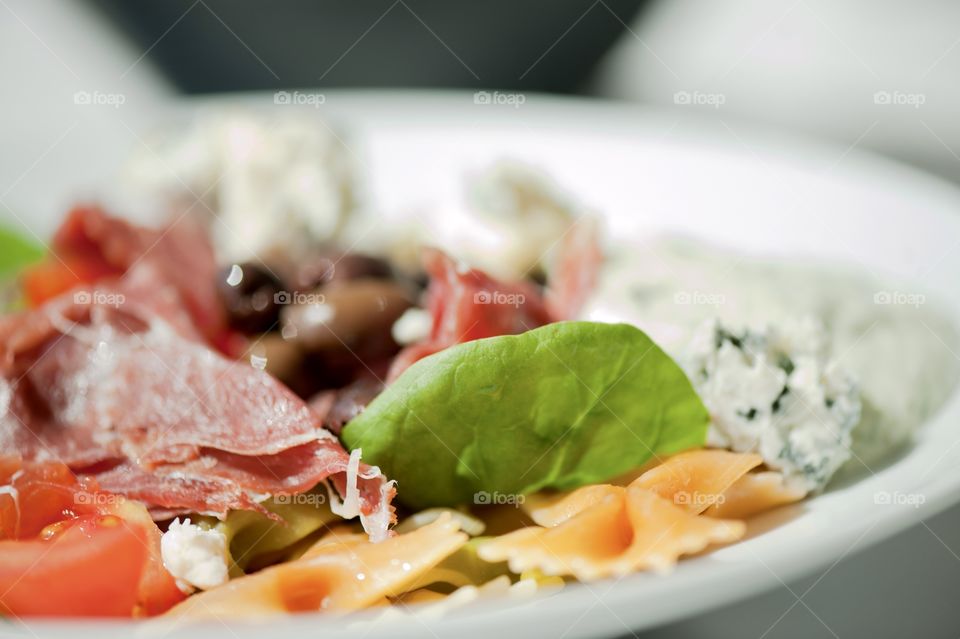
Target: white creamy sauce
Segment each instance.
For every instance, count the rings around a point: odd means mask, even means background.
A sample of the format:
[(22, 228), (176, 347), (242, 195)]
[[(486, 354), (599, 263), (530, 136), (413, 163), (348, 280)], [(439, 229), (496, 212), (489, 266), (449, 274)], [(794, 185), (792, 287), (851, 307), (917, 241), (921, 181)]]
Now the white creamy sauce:
[[(878, 468), (887, 456), (909, 441), (914, 430), (946, 400), (960, 379), (960, 364), (950, 352), (960, 350), (960, 337), (951, 321), (927, 298), (916, 304), (892, 303), (882, 295), (888, 288), (866, 275), (834, 266), (784, 261), (764, 261), (716, 249), (686, 239), (662, 238), (641, 246), (615, 247), (609, 251), (608, 262), (585, 314), (588, 319), (629, 322), (640, 327), (680, 362), (689, 357), (696, 329), (716, 317), (726, 326), (745, 327), (762, 334), (796, 323), (799, 318), (810, 317), (821, 326), (815, 339), (822, 340), (823, 359), (808, 359), (807, 372), (797, 371), (796, 383), (805, 385), (810, 398), (822, 393), (846, 397), (842, 380), (823, 378), (827, 369), (848, 370), (860, 391), (862, 414), (852, 433), (851, 455), (840, 473), (867, 473)], [(798, 445), (823, 448), (825, 464), (841, 457), (830, 453), (822, 438), (824, 432), (806, 428), (794, 435)], [(736, 384), (748, 384), (741, 376), (726, 389), (714, 388), (712, 392), (744, 395)], [(751, 390), (762, 404), (766, 386), (760, 382)], [(766, 374), (763, 379), (772, 389), (778, 382)], [(830, 420), (829, 411), (816, 417), (820, 421)], [(839, 422), (827, 422), (835, 432), (843, 416)]]

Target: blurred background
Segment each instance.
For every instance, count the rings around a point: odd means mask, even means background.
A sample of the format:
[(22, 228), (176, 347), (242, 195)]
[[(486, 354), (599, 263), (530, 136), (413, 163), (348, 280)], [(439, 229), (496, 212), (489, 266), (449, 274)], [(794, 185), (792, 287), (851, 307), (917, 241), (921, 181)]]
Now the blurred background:
[[(960, 3), (943, 0), (841, 0), (563, 0), (456, 2), (449, 0), (290, 0), (269, 2), (250, 0), (0, 0), (0, 73), (4, 79), (0, 203), (15, 210), (62, 206), (65, 191), (79, 193), (104, 169), (98, 148), (131, 146), (162, 104), (189, 95), (301, 87), (358, 88), (492, 89), (591, 96), (715, 120), (735, 137), (742, 126), (815, 138), (836, 145), (840, 159), (853, 150), (876, 152), (955, 182), (960, 179)], [(747, 602), (657, 630), (653, 637), (764, 637), (957, 636), (960, 631), (960, 510), (954, 509), (886, 542), (848, 557), (828, 571)], [(124, 97), (117, 109), (89, 110), (79, 120), (71, 94), (95, 91)], [(86, 163), (59, 164), (59, 157), (86, 157)]]

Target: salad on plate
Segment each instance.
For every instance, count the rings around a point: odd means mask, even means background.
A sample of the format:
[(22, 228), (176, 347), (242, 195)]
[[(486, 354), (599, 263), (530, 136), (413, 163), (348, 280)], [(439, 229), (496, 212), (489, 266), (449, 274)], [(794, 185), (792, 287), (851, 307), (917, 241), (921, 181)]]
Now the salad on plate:
[(917, 371), (939, 356), (921, 333), (905, 333), (896, 308), (860, 303), (863, 287), (854, 275), (836, 280), (836, 300), (797, 283), (787, 301), (775, 293), (785, 281), (807, 282), (813, 275), (786, 265), (752, 264), (682, 239), (638, 243), (605, 236), (603, 217), (526, 163), (504, 161), (470, 174), (458, 205), (414, 212), (401, 222), (380, 217), (364, 200), (361, 174), (339, 136), (312, 120), (231, 113), (164, 133), (123, 169), (132, 189), (163, 217), (145, 225), (106, 204), (81, 203), (68, 211), (47, 244), (19, 231), (0, 232), (4, 314), (0, 318), (0, 614), (10, 617), (114, 617), (235, 620), (305, 612), (340, 614), (374, 608), (386, 615), (448, 610), (483, 597), (544, 597), (571, 582), (667, 573), (687, 557), (740, 541), (758, 514), (818, 496), (838, 474), (852, 476), (907, 441), (913, 428), (943, 400), (959, 375), (946, 364), (920, 405), (895, 405), (880, 376), (849, 352), (871, 320), (869, 346), (882, 350), (894, 330), (915, 346), (899, 365)]

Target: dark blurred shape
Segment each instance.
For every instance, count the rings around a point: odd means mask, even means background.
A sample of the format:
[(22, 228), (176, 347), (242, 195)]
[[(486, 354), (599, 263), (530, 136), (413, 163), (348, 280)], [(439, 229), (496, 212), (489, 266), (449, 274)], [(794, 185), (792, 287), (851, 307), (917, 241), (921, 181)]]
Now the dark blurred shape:
[(231, 264), (218, 274), (217, 288), (221, 302), (226, 309), (230, 326), (236, 330), (251, 334), (268, 331), (278, 324), (280, 309), (277, 297), (285, 294), (282, 283), (267, 269), (255, 263)]
[(528, 0), (484, 0), (475, 2), (446, 0), (292, 0), (268, 2), (258, 0), (86, 0), (111, 18), (183, 92), (196, 93), (317, 86), (456, 87), (569, 92), (581, 90), (594, 65), (625, 29), (645, 0)]

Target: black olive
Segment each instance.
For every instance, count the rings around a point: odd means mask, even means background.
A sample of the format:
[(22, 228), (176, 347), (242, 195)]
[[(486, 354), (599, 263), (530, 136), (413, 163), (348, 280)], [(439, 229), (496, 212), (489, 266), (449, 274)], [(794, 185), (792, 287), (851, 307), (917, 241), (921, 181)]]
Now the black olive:
[(391, 334), (392, 325), (413, 303), (405, 287), (395, 282), (365, 278), (328, 285), (310, 294), (299, 294), (295, 304), (285, 307), (281, 313), (283, 337), (301, 344), (307, 352), (351, 351), (365, 355), (376, 355), (397, 349)]
[(339, 254), (335, 253), (325, 253), (308, 257), (295, 265), (293, 279), (295, 290), (302, 291), (312, 290), (327, 283), (360, 279), (391, 279), (394, 275), (391, 266), (384, 260), (375, 257), (354, 253)]
[(264, 370), (285, 383), (292, 379), (298, 372), (303, 360), (303, 352), (298, 345), (284, 339), (280, 333), (274, 332), (260, 337), (250, 346), (242, 358), (255, 367)]
[(279, 309), (284, 294), (282, 285), (278, 279), (264, 267), (251, 263), (232, 264), (221, 271), (218, 278), (218, 291), (228, 314), (228, 319), (231, 327), (245, 333), (258, 333), (268, 331), (277, 326), (279, 315)]

